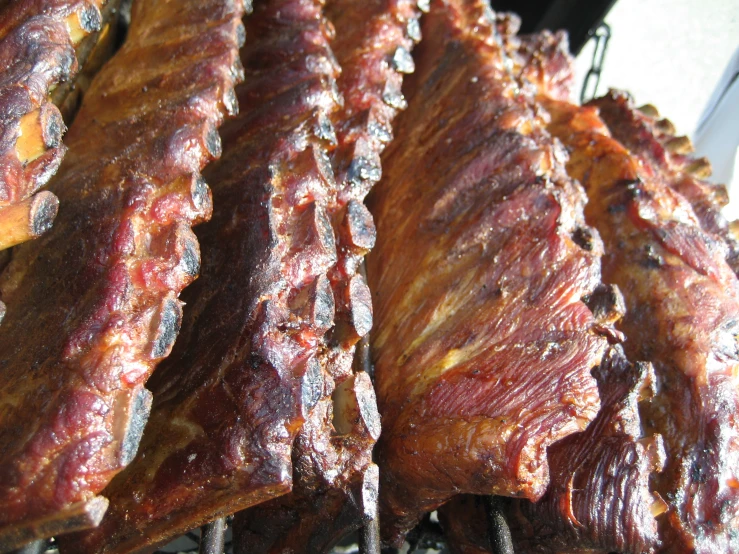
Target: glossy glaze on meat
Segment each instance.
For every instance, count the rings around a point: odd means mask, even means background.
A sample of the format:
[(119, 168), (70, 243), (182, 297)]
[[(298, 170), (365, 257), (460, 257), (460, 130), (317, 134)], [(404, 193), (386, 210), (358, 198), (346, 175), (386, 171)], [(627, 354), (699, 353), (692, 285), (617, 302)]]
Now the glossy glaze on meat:
[(564, 173), (564, 157), (529, 108), (529, 98), (521, 93), (506, 69), (500, 44), (494, 38), (495, 15), (485, 2), (437, 1), (423, 20), (424, 41), (417, 47), (416, 74), (409, 79), (408, 110), (399, 117), (396, 138), (383, 159), (385, 176), (372, 193), (370, 205), (378, 225), (378, 244), (368, 258), (368, 272), (375, 308), (376, 324), (372, 344), (383, 430), (377, 453), (380, 467), (383, 539), (396, 545), (422, 515), (459, 493), (496, 494), (538, 499), (546, 490), (549, 474), (545, 448), (554, 442), (587, 426), (599, 409), (597, 386), (589, 371), (600, 363), (609, 329), (599, 326), (583, 300), (600, 282), (601, 239), (583, 221), (584, 192)]
[(222, 127), (224, 155), (204, 173), (213, 190), (214, 212), (212, 220), (197, 230), (203, 253), (201, 277), (182, 297), (187, 304), (182, 332), (171, 357), (159, 367), (149, 385), (154, 395), (154, 406), (137, 460), (108, 487), (112, 507), (99, 528), (82, 539), (86, 552), (127, 552), (159, 543), (206, 522), (287, 493), (293, 485), (292, 448), (298, 432), (319, 403), (332, 392), (334, 384), (322, 364), (329, 347), (327, 333), (334, 325), (335, 300), (327, 273), (338, 258), (328, 207), (336, 188), (328, 153), (337, 143), (330, 117), (341, 105), (335, 81), (339, 70), (329, 45), (330, 28), (322, 15), (320, 0), (277, 0), (258, 3), (245, 21), (247, 41), (240, 55), (246, 79), (236, 90), (241, 113)]
[(630, 358), (652, 361), (657, 379), (657, 395), (643, 410), (643, 420), (648, 432), (661, 433), (667, 457), (665, 469), (655, 480), (656, 489), (670, 507), (658, 520), (665, 552), (725, 553), (739, 551), (739, 430), (736, 416), (739, 406), (739, 354), (736, 341), (739, 311), (739, 282), (726, 261), (727, 246), (718, 237), (704, 231), (690, 203), (658, 173), (612, 138), (595, 107), (578, 107), (555, 101), (541, 100), (553, 119), (549, 128), (570, 150), (569, 173), (583, 183), (589, 195), (585, 216), (598, 228), (606, 246), (603, 267), (604, 280), (617, 284), (625, 297), (626, 315), (620, 326), (627, 338), (625, 349)]
[(688, 137), (675, 135), (675, 130), (669, 120), (661, 119), (655, 108), (647, 105), (638, 110), (627, 93), (612, 91), (603, 97), (594, 100), (588, 104), (598, 108), (600, 116), (613, 136), (654, 173), (689, 201), (703, 229), (720, 237), (728, 246), (727, 261), (736, 274), (739, 270), (739, 242), (730, 230), (728, 222), (719, 210), (728, 203), (728, 194), (724, 185), (716, 185), (702, 179), (710, 175), (710, 164), (706, 158), (695, 158), (689, 154), (694, 150)]
[(143, 387), (155, 365), (168, 355), (180, 326), (182, 305), (177, 294), (199, 274), (199, 246), (190, 226), (211, 216), (210, 194), (199, 170), (221, 153), (217, 128), (227, 110), (234, 108), (232, 64), (236, 58), (242, 3), (218, 0), (208, 1), (136, 2), (127, 42), (94, 81), (82, 109), (66, 137), (69, 152), (50, 187), (66, 207), (59, 215), (54, 233), (17, 248), (0, 278), (0, 294), (9, 307), (0, 338), (0, 550), (26, 540), (96, 524), (108, 502), (97, 493), (135, 456), (152, 397)]
[(325, 10), (336, 31), (332, 46), (342, 70), (337, 83), (344, 100), (343, 105), (333, 116), (339, 146), (331, 155), (338, 189), (329, 209), (337, 240), (337, 263), (329, 273), (336, 302), (335, 328), (327, 354), (322, 362), (336, 385), (317, 405), (297, 438), (293, 452), (294, 488), (292, 493), (238, 514), (235, 520), (235, 547), (237, 552), (327, 551), (332, 544), (361, 525), (376, 512), (378, 470), (371, 462), (371, 453), (379, 434), (379, 419), (373, 387), (360, 363), (351, 364), (357, 341), (367, 334), (372, 324), (370, 298), (359, 266), (375, 240), (374, 223), (362, 200), (381, 175), (379, 155), (392, 138), (392, 121), (405, 101), (398, 101), (403, 75), (414, 69), (410, 51), (420, 36), (414, 0), (373, 0), (359, 4), (353, 0), (332, 0), (327, 3)]

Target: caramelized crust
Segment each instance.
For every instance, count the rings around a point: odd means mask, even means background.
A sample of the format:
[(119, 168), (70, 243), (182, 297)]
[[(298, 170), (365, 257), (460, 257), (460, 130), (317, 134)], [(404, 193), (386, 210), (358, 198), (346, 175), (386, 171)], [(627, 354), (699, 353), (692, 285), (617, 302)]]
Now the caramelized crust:
[(568, 172), (583, 183), (589, 195), (586, 216), (598, 228), (606, 246), (603, 270), (605, 280), (617, 284), (625, 296), (627, 311), (621, 327), (627, 337), (625, 348), (630, 358), (652, 361), (657, 375), (657, 397), (643, 409), (647, 431), (661, 433), (667, 456), (665, 471), (655, 479), (656, 489), (670, 508), (658, 521), (665, 552), (721, 553), (739, 551), (739, 442), (737, 430), (739, 355), (736, 342), (739, 308), (739, 282), (726, 261), (726, 245), (717, 237), (704, 231), (690, 203), (662, 177), (610, 136), (595, 107), (582, 107), (541, 99), (552, 118), (549, 130), (564, 142), (570, 152)]
[(584, 193), (564, 172), (564, 157), (528, 107), (528, 102), (506, 70), (500, 44), (493, 37), (495, 17), (486, 2), (437, 1), (423, 21), (424, 40), (418, 47), (415, 75), (409, 80), (409, 109), (400, 116), (396, 138), (384, 157), (385, 176), (373, 193), (370, 206), (378, 223), (378, 243), (367, 262), (377, 324), (372, 343), (383, 428), (378, 454), (381, 475), (383, 540), (396, 545), (422, 515), (458, 493), (497, 494), (537, 499), (545, 492), (549, 477), (546, 450), (550, 444), (587, 426), (600, 408), (592, 368), (599, 364), (608, 340), (583, 300), (600, 282), (601, 239), (583, 222)]
[(128, 41), (93, 82), (84, 106), (65, 139), (70, 152), (50, 188), (63, 204), (55, 231), (37, 241), (18, 247), (0, 279), (0, 294), (9, 306), (0, 337), (0, 532), (0, 551), (12, 548), (27, 540), (97, 524), (108, 501), (95, 495), (134, 457), (149, 410), (151, 394), (142, 387), (157, 363), (169, 353), (180, 326), (181, 304), (177, 295), (199, 272), (199, 247), (190, 226), (210, 217), (210, 193), (198, 172), (221, 151), (216, 129), (232, 102), (234, 75), (229, 71), (236, 58), (242, 3), (213, 0), (208, 2), (152, 0), (135, 4)]
[[(0, 231), (0, 250), (38, 236), (42, 232), (25, 221), (19, 221), (9, 207), (27, 201), (58, 169), (65, 152), (62, 136), (66, 129), (59, 111), (50, 98), (50, 93), (73, 79), (79, 67), (77, 47), (89, 37), (91, 41), (101, 25), (101, 11), (106, 0), (8, 0), (0, 11), (0, 67), (4, 68), (0, 76)], [(118, 0), (108, 0), (106, 7), (108, 11), (118, 4)], [(51, 226), (52, 217), (43, 231)]]

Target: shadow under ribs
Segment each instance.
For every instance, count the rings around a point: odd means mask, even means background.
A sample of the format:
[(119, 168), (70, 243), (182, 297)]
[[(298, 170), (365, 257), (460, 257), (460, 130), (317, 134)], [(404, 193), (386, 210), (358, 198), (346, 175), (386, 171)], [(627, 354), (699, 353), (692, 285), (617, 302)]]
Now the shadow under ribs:
[(565, 156), (545, 130), (507, 70), (501, 48), (494, 36), (495, 15), (485, 1), (471, 2), (435, 1), (422, 25), (424, 40), (417, 48), (416, 73), (409, 79), (408, 110), (399, 117), (396, 138), (383, 157), (385, 176), (369, 198), (377, 222), (378, 242), (368, 259), (368, 275), (375, 305), (376, 328), (371, 343), (384, 431), (377, 449), (381, 474), (383, 539), (396, 545), (421, 516), (459, 493), (511, 495), (536, 500), (544, 494), (550, 476), (545, 452), (551, 443), (585, 428), (600, 408), (597, 386), (590, 370), (599, 365), (612, 330), (599, 324), (582, 299), (600, 284), (601, 243), (598, 234), (585, 225), (583, 214), (584, 193), (564, 172)]
[[(291, 455), (296, 437), (307, 419), (323, 409), (335, 386), (325, 364), (331, 350), (328, 332), (334, 327), (335, 301), (328, 273), (339, 259), (329, 210), (337, 191), (328, 153), (337, 143), (331, 120), (341, 101), (335, 82), (339, 70), (329, 45), (330, 27), (323, 17), (320, 0), (273, 0), (256, 3), (254, 12), (245, 19), (247, 38), (241, 56), (246, 80), (236, 89), (241, 113), (222, 128), (224, 157), (205, 172), (214, 194), (213, 220), (197, 230), (203, 253), (201, 277), (182, 297), (187, 304), (181, 335), (170, 358), (160, 366), (149, 384), (155, 400), (138, 458), (106, 489), (112, 504), (100, 527), (79, 538), (83, 552), (127, 552), (159, 543), (206, 522), (290, 492), (294, 483)], [(362, 394), (373, 394), (367, 380)]]
[(321, 399), (298, 435), (293, 451), (293, 493), (237, 514), (234, 525), (236, 551), (253, 554), (264, 552), (325, 552), (340, 539), (366, 522), (377, 513), (378, 472), (371, 459), (372, 449), (379, 434), (379, 417), (372, 383), (360, 365), (351, 369), (357, 341), (367, 334), (372, 324), (371, 297), (358, 267), (376, 240), (373, 218), (361, 201), (380, 176), (380, 154), (392, 137), (392, 121), (404, 103), (400, 91), (404, 74), (414, 70), (410, 54), (414, 41), (420, 39), (415, 0), (374, 0), (358, 3), (353, 0), (331, 0), (325, 7), (326, 15), (336, 32), (332, 47), (343, 71), (336, 81), (344, 100), (342, 108), (330, 116), (335, 124), (338, 146), (331, 156), (337, 186), (328, 208), (337, 241), (337, 261), (328, 273), (336, 304), (335, 327), (329, 340), (329, 347), (319, 362), (328, 373), (331, 395)]
[(148, 0), (136, 2), (127, 42), (97, 76), (66, 139), (69, 152), (50, 188), (65, 204), (54, 231), (33, 243), (19, 246), (0, 278), (0, 293), (9, 306), (0, 338), (0, 520), (0, 550), (12, 549), (25, 541), (98, 524), (108, 502), (96, 494), (134, 457), (152, 398), (143, 385), (158, 362), (168, 355), (180, 327), (181, 307), (177, 294), (199, 274), (199, 246), (190, 226), (210, 217), (210, 194), (200, 174), (202, 167), (221, 153), (217, 127), (233, 104), (234, 75), (229, 71), (237, 55), (242, 5), (225, 0), (185, 1)]
[[(47, 182), (58, 169), (66, 149), (62, 142), (62, 136), (66, 129), (59, 110), (50, 96), (73, 81), (79, 67), (83, 63), (90, 45), (94, 44), (103, 19), (101, 9), (108, 15), (119, 0), (10, 0), (0, 10), (0, 100), (0, 250), (39, 236), (50, 228), (56, 215), (57, 199), (48, 193), (42, 198), (33, 198), (34, 193)], [(39, 204), (45, 208), (39, 211)]]
[(606, 246), (603, 267), (604, 280), (617, 284), (625, 296), (626, 314), (620, 326), (627, 338), (625, 349), (630, 358), (652, 361), (657, 379), (657, 395), (641, 409), (646, 431), (662, 434), (666, 452), (665, 470), (654, 479), (656, 490), (670, 507), (658, 520), (664, 551), (707, 553), (739, 551), (739, 432), (736, 415), (739, 410), (739, 355), (736, 336), (739, 329), (739, 282), (726, 260), (727, 247), (720, 238), (704, 231), (689, 201), (674, 189), (660, 172), (655, 172), (610, 136), (595, 107), (580, 107), (543, 98), (542, 103), (553, 119), (548, 129), (571, 151), (567, 171), (585, 185), (589, 198), (585, 216), (598, 228)]

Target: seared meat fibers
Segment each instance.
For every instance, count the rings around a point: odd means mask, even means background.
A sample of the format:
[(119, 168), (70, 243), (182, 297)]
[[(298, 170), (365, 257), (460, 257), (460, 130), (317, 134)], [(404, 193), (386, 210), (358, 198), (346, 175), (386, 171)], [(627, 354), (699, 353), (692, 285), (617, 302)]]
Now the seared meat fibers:
[(330, 119), (341, 103), (334, 82), (339, 71), (329, 45), (330, 30), (317, 0), (276, 0), (259, 3), (245, 21), (247, 41), (240, 54), (246, 79), (236, 90), (241, 113), (222, 128), (224, 157), (205, 172), (213, 191), (214, 211), (212, 221), (197, 230), (203, 253), (201, 277), (183, 298), (187, 304), (182, 332), (171, 357), (161, 365), (150, 382), (155, 402), (137, 460), (106, 489), (112, 506), (99, 528), (75, 539), (74, 547), (86, 552), (127, 552), (154, 545), (209, 521), (287, 493), (293, 487), (292, 447), (300, 428), (335, 385), (322, 364), (329, 346), (327, 333), (334, 325), (335, 300), (327, 273), (337, 263), (337, 250), (328, 208), (336, 187), (327, 152), (335, 146), (335, 133)]
[(152, 395), (143, 386), (156, 364), (168, 355), (180, 327), (181, 307), (177, 294), (199, 274), (199, 246), (190, 226), (210, 217), (210, 194), (199, 172), (203, 166), (221, 153), (217, 127), (232, 104), (234, 76), (230, 69), (236, 59), (242, 2), (212, 1), (137, 1), (127, 42), (95, 79), (83, 107), (65, 140), (70, 151), (50, 188), (64, 204), (54, 232), (35, 242), (18, 247), (0, 279), (0, 294), (8, 306), (0, 343), (0, 550), (12, 549), (24, 541), (97, 524), (108, 501), (97, 495), (113, 476), (133, 459), (147, 416)]
[(604, 553), (617, 552), (638, 554), (652, 552), (660, 544), (655, 516), (664, 509), (664, 502), (650, 492), (649, 479), (664, 466), (664, 452), (661, 437), (657, 435), (644, 438), (638, 403), (653, 396), (654, 376), (652, 366), (643, 363), (629, 364), (620, 348), (612, 348), (595, 374), (599, 384), (602, 407), (594, 422), (584, 431), (566, 438), (551, 447), (548, 454), (551, 470), (551, 482), (544, 497), (535, 503), (521, 500), (512, 501), (509, 517), (517, 552), (559, 552), (580, 549)]
[(417, 47), (416, 72), (408, 88), (409, 109), (400, 116), (395, 140), (383, 158), (385, 175), (372, 194), (370, 205), (378, 225), (378, 243), (368, 260), (368, 273), (375, 306), (376, 325), (372, 345), (383, 431), (377, 453), (380, 466), (383, 537), (396, 545), (422, 515), (459, 493), (510, 495), (538, 500), (545, 491), (550, 476), (545, 449), (557, 440), (583, 429), (599, 410), (597, 386), (589, 371), (600, 363), (610, 331), (598, 325), (583, 299), (600, 283), (601, 241), (583, 219), (584, 192), (564, 173), (564, 155), (548, 135), (506, 69), (500, 44), (493, 38), (494, 15), (486, 2), (436, 1), (423, 22), (424, 41)]
[(342, 106), (333, 116), (339, 147), (331, 155), (337, 188), (329, 209), (336, 236), (338, 260), (329, 273), (336, 302), (335, 328), (329, 348), (320, 360), (335, 383), (312, 412), (297, 438), (293, 452), (294, 487), (292, 493), (240, 513), (235, 520), (235, 550), (248, 553), (293, 551), (320, 552), (328, 550), (333, 543), (361, 525), (376, 511), (378, 468), (371, 463), (371, 452), (379, 434), (379, 419), (373, 387), (367, 375), (359, 366), (352, 373), (352, 358), (357, 340), (368, 332), (372, 324), (370, 296), (358, 267), (375, 240), (374, 222), (362, 202), (366, 193), (381, 176), (380, 154), (392, 137), (392, 122), (401, 105), (386, 98), (389, 90), (400, 95), (403, 74), (413, 70), (410, 54), (414, 40), (419, 40), (418, 11), (413, 0), (375, 0), (359, 3), (353, 0), (330, 0), (326, 6), (326, 14), (337, 32), (331, 45), (343, 70), (336, 83), (345, 100)]
[(607, 126), (611, 134), (654, 173), (688, 200), (704, 230), (722, 238), (728, 247), (727, 260), (735, 273), (739, 271), (739, 243), (732, 233), (726, 220), (719, 210), (728, 203), (728, 194), (724, 185), (715, 185), (703, 180), (711, 174), (710, 164), (706, 158), (697, 159), (690, 155), (693, 148), (689, 138), (675, 136), (675, 130), (669, 120), (659, 118), (658, 112), (651, 105), (636, 109), (626, 92), (611, 91), (606, 96), (594, 100), (589, 104), (598, 108), (600, 116)]
[(704, 231), (690, 203), (665, 180), (610, 136), (595, 107), (582, 107), (541, 99), (552, 118), (549, 128), (570, 150), (569, 173), (583, 183), (590, 199), (585, 214), (600, 232), (606, 246), (603, 269), (605, 281), (616, 283), (624, 294), (627, 309), (621, 327), (627, 338), (625, 349), (630, 358), (652, 361), (657, 379), (657, 395), (643, 410), (643, 419), (648, 431), (662, 434), (667, 456), (665, 470), (655, 479), (656, 489), (669, 506), (668, 512), (659, 518), (660, 534), (666, 552), (726, 553), (739, 551), (739, 427), (736, 417), (739, 407), (739, 356), (736, 336), (739, 325), (739, 281), (726, 261), (726, 245), (717, 237)]

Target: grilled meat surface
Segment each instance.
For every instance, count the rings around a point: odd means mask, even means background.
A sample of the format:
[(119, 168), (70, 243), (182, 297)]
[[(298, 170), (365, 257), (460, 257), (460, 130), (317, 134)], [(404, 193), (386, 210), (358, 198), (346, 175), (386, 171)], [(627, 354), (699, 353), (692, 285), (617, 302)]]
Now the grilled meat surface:
[(589, 371), (600, 363), (611, 330), (599, 325), (582, 299), (600, 283), (601, 241), (583, 220), (584, 193), (564, 172), (564, 156), (529, 108), (530, 102), (507, 72), (501, 47), (494, 37), (495, 16), (485, 2), (438, 1), (423, 20), (424, 41), (417, 47), (416, 72), (409, 80), (408, 110), (400, 116), (395, 140), (384, 157), (385, 176), (371, 196), (370, 206), (378, 223), (378, 244), (368, 258), (368, 275), (375, 305), (376, 329), (371, 339), (384, 432), (377, 447), (381, 475), (383, 539), (396, 545), (421, 516), (458, 493), (495, 494), (537, 499), (545, 492), (549, 476), (546, 449), (552, 443), (585, 427), (599, 409), (597, 386)]
[[(59, 89), (72, 80), (79, 67), (76, 48), (100, 28), (105, 0), (8, 0), (0, 10), (0, 80), (0, 249), (7, 248), (43, 234), (50, 228), (56, 214), (57, 201), (46, 195), (44, 206), (34, 205), (31, 197), (57, 171), (65, 152), (62, 136), (66, 129), (61, 114), (50, 98), (51, 89)], [(118, 3), (110, 0), (107, 7)]]
[(144, 384), (157, 363), (168, 355), (179, 329), (182, 311), (178, 293), (198, 275), (200, 248), (190, 226), (210, 217), (210, 194), (199, 170), (221, 152), (216, 128), (232, 105), (234, 75), (229, 71), (236, 57), (242, 4), (218, 0), (205, 1), (137, 1), (126, 44), (96, 78), (66, 139), (69, 152), (50, 188), (65, 205), (54, 232), (18, 248), (0, 277), (0, 294), (8, 306), (0, 342), (0, 551), (30, 540), (97, 524), (108, 502), (97, 494), (134, 457), (152, 399)]
[(293, 452), (293, 493), (237, 514), (235, 521), (235, 545), (238, 552), (328, 551), (331, 545), (375, 515), (379, 472), (371, 462), (371, 453), (379, 433), (379, 419), (373, 387), (361, 364), (351, 364), (358, 340), (367, 334), (372, 324), (371, 299), (359, 266), (376, 239), (372, 217), (362, 202), (367, 192), (380, 177), (380, 154), (392, 137), (392, 120), (405, 102), (400, 92), (403, 74), (414, 70), (410, 51), (415, 41), (421, 38), (415, 1), (409, 0), (373, 0), (359, 4), (351, 0), (332, 0), (326, 6), (326, 14), (336, 31), (332, 46), (343, 72), (336, 82), (344, 100), (340, 109), (332, 115), (339, 145), (331, 154), (337, 188), (328, 209), (337, 241), (337, 262), (329, 273), (336, 304), (335, 328), (321, 364), (334, 384), (312, 412), (297, 438)]
[(670, 508), (659, 520), (664, 552), (720, 553), (739, 551), (739, 442), (736, 416), (739, 399), (738, 374), (739, 360), (736, 339), (739, 309), (739, 281), (726, 261), (727, 245), (717, 236), (706, 232), (688, 200), (672, 187), (667, 180), (610, 136), (595, 107), (579, 107), (552, 100), (541, 99), (552, 118), (549, 128), (570, 150), (569, 173), (583, 183), (589, 195), (585, 216), (598, 228), (606, 246), (603, 268), (604, 280), (617, 284), (623, 293), (627, 309), (621, 327), (627, 338), (625, 346), (628, 357), (653, 362), (657, 379), (657, 395), (643, 410), (643, 420), (648, 431), (662, 434), (667, 455), (665, 470), (655, 479), (656, 489)]
[[(187, 304), (181, 335), (170, 358), (160, 366), (150, 383), (155, 403), (138, 457), (107, 489), (112, 505), (100, 527), (80, 539), (86, 552), (126, 552), (153, 545), (208, 521), (288, 493), (293, 486), (293, 457), (293, 443), (307, 420), (321, 426), (331, 425), (314, 414), (330, 407), (334, 382), (325, 362), (333, 348), (328, 333), (334, 326), (336, 303), (329, 273), (339, 259), (329, 211), (337, 190), (328, 154), (337, 144), (331, 119), (341, 103), (336, 84), (338, 67), (330, 47), (331, 28), (325, 20), (319, 0), (276, 0), (258, 3), (245, 21), (247, 41), (241, 53), (246, 81), (236, 90), (241, 114), (222, 128), (224, 153), (220, 161), (207, 169), (206, 178), (213, 188), (215, 210), (211, 221), (197, 230), (204, 254), (200, 279), (182, 296)], [(365, 381), (361, 395), (371, 394)]]
[(710, 164), (706, 158), (696, 158), (690, 155), (693, 149), (690, 140), (684, 136), (675, 136), (675, 129), (667, 119), (660, 119), (657, 110), (649, 105), (637, 110), (627, 93), (612, 91), (603, 97), (594, 100), (588, 104), (598, 108), (600, 116), (613, 136), (654, 173), (684, 197), (691, 205), (703, 229), (720, 237), (728, 247), (727, 260), (735, 273), (739, 272), (739, 242), (733, 235), (725, 218), (719, 210), (728, 203), (728, 194), (724, 185), (716, 185), (702, 179), (709, 176), (711, 171)]

